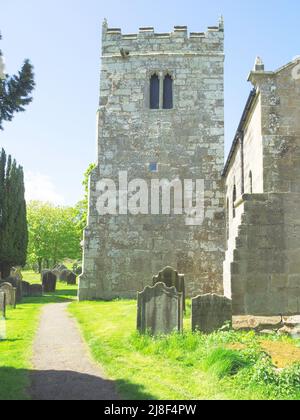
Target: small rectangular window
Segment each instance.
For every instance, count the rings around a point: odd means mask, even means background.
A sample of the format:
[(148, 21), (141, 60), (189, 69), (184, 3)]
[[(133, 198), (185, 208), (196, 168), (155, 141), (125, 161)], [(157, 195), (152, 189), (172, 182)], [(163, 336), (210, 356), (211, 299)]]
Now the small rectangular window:
[(149, 164), (149, 168), (150, 172), (157, 172), (158, 170), (158, 164), (153, 162)]

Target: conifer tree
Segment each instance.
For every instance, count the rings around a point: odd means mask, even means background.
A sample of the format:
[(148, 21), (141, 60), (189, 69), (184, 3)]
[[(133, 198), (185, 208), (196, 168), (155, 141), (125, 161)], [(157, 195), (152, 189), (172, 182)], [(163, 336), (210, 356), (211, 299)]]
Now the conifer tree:
[[(2, 53), (0, 49), (0, 130), (3, 130), (3, 121), (11, 121), (15, 113), (25, 111), (25, 106), (31, 103), (32, 99), (31, 94), (34, 88), (35, 84), (34, 80), (33, 67), (29, 61), (30, 60), (26, 60), (18, 74), (11, 76), (4, 74), (4, 69)], [(1, 33), (0, 35), (0, 41), (1, 39)]]
[(0, 154), (0, 270), (3, 278), (9, 276), (10, 270), (13, 265), (23, 266), (26, 261), (26, 257), (28, 241), (28, 235), (26, 215), (26, 204), (24, 196), (25, 192), (24, 185), (23, 167), (17, 166), (16, 160), (12, 160), (10, 156), (7, 158), (3, 148)]

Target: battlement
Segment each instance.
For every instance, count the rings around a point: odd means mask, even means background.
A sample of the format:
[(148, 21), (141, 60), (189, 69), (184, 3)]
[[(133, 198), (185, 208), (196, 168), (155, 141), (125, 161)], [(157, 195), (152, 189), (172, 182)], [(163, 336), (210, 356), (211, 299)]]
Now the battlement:
[(119, 54), (121, 49), (128, 50), (128, 57), (131, 51), (135, 53), (141, 53), (146, 50), (149, 54), (152, 51), (158, 53), (163, 50), (170, 52), (181, 51), (186, 52), (191, 51), (206, 52), (213, 51), (223, 52), (224, 28), (224, 22), (221, 16), (218, 26), (212, 26), (208, 27), (206, 32), (188, 32), (188, 26), (174, 26), (173, 32), (159, 33), (155, 32), (154, 27), (140, 27), (138, 33), (127, 34), (123, 34), (121, 28), (109, 28), (106, 19), (103, 23), (102, 39), (103, 51), (103, 55)]

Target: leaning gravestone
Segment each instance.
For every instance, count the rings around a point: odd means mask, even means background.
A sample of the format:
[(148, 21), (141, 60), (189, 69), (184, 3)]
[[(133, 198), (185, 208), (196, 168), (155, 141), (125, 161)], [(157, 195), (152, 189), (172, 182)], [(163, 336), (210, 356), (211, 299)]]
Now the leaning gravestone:
[(27, 297), (30, 296), (30, 283), (26, 282), (27, 281), (22, 281), (22, 291), (23, 297)]
[(5, 318), (6, 316), (6, 294), (4, 292), (0, 292), (0, 321), (2, 316), (2, 318)]
[(142, 334), (148, 333), (152, 335), (169, 334), (175, 331), (182, 332), (183, 328), (183, 317), (182, 294), (177, 291), (175, 287), (168, 288), (164, 283), (158, 283), (152, 287), (147, 286), (144, 291), (138, 294), (138, 303), (137, 326), (138, 331)]
[(183, 305), (183, 309), (185, 312), (185, 279), (183, 274), (178, 274), (178, 272), (171, 267), (166, 267), (156, 276), (153, 277), (153, 285), (157, 284), (158, 283), (163, 283), (168, 287), (175, 287), (178, 292), (182, 293)]
[(22, 290), (22, 280), (17, 277), (9, 277), (5, 279), (6, 284), (7, 283), (10, 283), (16, 290), (16, 303), (18, 304), (22, 302), (23, 293)]
[(31, 284), (29, 290), (29, 296), (32, 297), (39, 297), (43, 296), (43, 289), (42, 285), (36, 284)]
[(215, 294), (206, 294), (192, 299), (192, 331), (199, 331), (208, 334), (218, 330), (223, 327), (226, 322), (232, 322), (232, 301), (224, 296), (220, 296)]
[(52, 293), (56, 291), (56, 283), (57, 279), (56, 275), (49, 270), (45, 270), (42, 274), (42, 281), (43, 289), (44, 293)]
[(6, 304), (15, 308), (16, 306), (16, 289), (9, 283), (2, 283), (0, 286), (0, 292), (4, 292), (6, 296)]

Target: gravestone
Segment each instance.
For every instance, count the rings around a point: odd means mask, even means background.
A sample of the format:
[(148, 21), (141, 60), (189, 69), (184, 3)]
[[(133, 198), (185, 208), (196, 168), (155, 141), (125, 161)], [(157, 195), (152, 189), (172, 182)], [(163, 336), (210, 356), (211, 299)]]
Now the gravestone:
[(199, 331), (208, 334), (218, 330), (223, 327), (226, 322), (232, 322), (232, 301), (224, 296), (220, 296), (215, 294), (206, 294), (192, 299), (192, 331)]
[(32, 297), (39, 297), (43, 296), (43, 289), (42, 285), (36, 284), (31, 284), (29, 290), (29, 296)]
[(22, 280), (17, 277), (9, 277), (5, 279), (6, 284), (7, 283), (10, 283), (16, 290), (16, 303), (18, 304), (22, 302), (23, 293), (22, 290)]
[(67, 278), (70, 272), (70, 270), (66, 269), (65, 269), (61, 271), (59, 275), (59, 280), (63, 282), (67, 282)]
[(178, 332), (183, 332), (183, 317), (182, 294), (177, 291), (175, 287), (168, 288), (164, 283), (158, 283), (152, 287), (147, 286), (143, 292), (138, 293), (138, 303), (137, 326), (138, 331), (142, 334), (148, 333), (152, 335), (169, 334), (175, 331)]
[(10, 284), (12, 283), (2, 283), (0, 286), (0, 292), (4, 292), (6, 296), (6, 304), (15, 308), (16, 306), (16, 288), (15, 288)]
[(6, 295), (2, 290), (0, 293), (0, 320), (2, 316), (3, 319), (4, 318), (6, 317)]
[(59, 279), (60, 273), (61, 272), (57, 269), (53, 269), (51, 270), (54, 275), (55, 275), (57, 279)]
[(56, 285), (57, 279), (56, 275), (49, 270), (45, 270), (42, 274), (42, 278), (43, 292), (46, 293), (52, 293), (56, 291)]
[(71, 271), (69, 271), (67, 275), (66, 280), (68, 285), (76, 285), (76, 281), (77, 277), (75, 273)]
[(22, 281), (22, 291), (23, 297), (27, 297), (30, 296), (30, 283), (26, 282), (27, 281)]
[(185, 279), (183, 274), (178, 274), (178, 272), (171, 267), (166, 267), (156, 276), (153, 277), (153, 285), (157, 284), (158, 283), (163, 283), (168, 287), (175, 287), (178, 292), (182, 294), (183, 304), (183, 308), (184, 312), (186, 308), (185, 305)]

